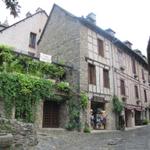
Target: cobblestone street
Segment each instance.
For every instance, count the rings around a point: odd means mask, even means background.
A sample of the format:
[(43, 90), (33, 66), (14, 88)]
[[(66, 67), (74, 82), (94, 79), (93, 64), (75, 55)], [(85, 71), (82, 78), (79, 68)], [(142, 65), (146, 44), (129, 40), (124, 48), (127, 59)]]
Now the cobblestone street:
[(39, 143), (36, 147), (35, 150), (150, 150), (150, 126), (144, 126), (146, 127), (138, 128), (133, 130), (125, 131), (120, 131), (95, 133), (88, 134), (88, 133), (69, 132), (63, 131), (58, 132), (60, 131), (55, 132), (51, 131), (46, 133), (40, 134), (39, 135)]

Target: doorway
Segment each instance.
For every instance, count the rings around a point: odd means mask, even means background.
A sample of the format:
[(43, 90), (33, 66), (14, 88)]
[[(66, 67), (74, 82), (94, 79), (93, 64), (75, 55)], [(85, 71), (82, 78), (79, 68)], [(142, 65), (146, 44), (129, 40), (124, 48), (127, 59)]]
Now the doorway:
[(105, 129), (105, 126), (104, 128), (101, 118), (102, 120), (102, 111), (104, 114), (105, 108), (105, 103), (93, 101), (91, 101), (91, 118), (92, 116), (91, 121), (91, 127), (94, 129)]
[(48, 101), (44, 101), (43, 110), (43, 128), (58, 128), (59, 126), (59, 114), (60, 104), (59, 104), (55, 102), (50, 101), (46, 100)]
[(139, 111), (135, 110), (135, 125), (141, 125), (142, 124), (141, 117), (141, 111)]

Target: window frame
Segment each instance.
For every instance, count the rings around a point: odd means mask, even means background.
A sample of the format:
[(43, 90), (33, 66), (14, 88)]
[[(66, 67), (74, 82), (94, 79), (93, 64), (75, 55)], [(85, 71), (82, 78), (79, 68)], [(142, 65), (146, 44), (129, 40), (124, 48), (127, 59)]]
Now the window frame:
[(34, 48), (36, 48), (36, 40), (37, 34), (32, 32), (30, 32), (29, 41), (29, 47)]
[(136, 75), (137, 72), (136, 67), (136, 62), (134, 58), (132, 60), (132, 72)]
[(104, 41), (99, 38), (97, 38), (97, 45), (98, 51), (98, 55), (104, 57)]
[(138, 100), (139, 98), (139, 93), (138, 86), (136, 85), (134, 86), (135, 92), (135, 96)]
[(147, 97), (147, 93), (145, 88), (144, 90), (144, 102), (148, 102)]
[(120, 91), (121, 95), (124, 95), (125, 97), (126, 94), (125, 81), (126, 80), (120, 79)]
[(88, 83), (91, 84), (96, 85), (96, 66), (94, 64), (88, 63)]
[(110, 88), (110, 83), (109, 74), (109, 70), (104, 68), (103, 68), (103, 86), (106, 88)]

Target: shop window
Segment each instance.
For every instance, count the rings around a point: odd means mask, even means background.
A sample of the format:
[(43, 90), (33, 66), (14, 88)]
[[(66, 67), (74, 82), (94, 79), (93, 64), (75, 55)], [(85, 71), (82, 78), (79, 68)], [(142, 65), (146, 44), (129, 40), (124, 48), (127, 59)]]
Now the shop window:
[(147, 94), (146, 90), (144, 90), (144, 94), (145, 102), (147, 102)]
[(135, 90), (135, 96), (138, 100), (139, 98), (138, 87), (136, 85), (134, 86)]
[(120, 82), (120, 89), (121, 95), (124, 95), (125, 97), (125, 81), (121, 79)]
[(35, 48), (36, 44), (36, 34), (31, 32), (30, 32), (29, 45), (29, 47), (34, 48)]
[(97, 38), (98, 48), (98, 54), (103, 57), (104, 57), (104, 45), (102, 40), (98, 39)]
[(96, 85), (96, 69), (94, 65), (92, 64), (88, 64), (88, 78), (89, 84), (93, 84)]
[(106, 88), (110, 88), (109, 77), (109, 71), (107, 69), (103, 69), (103, 77), (104, 87)]

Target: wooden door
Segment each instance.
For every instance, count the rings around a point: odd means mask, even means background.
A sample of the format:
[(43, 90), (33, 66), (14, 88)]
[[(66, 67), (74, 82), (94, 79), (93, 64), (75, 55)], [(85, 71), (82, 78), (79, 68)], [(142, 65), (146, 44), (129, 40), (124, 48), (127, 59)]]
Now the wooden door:
[(46, 101), (44, 102), (43, 111), (43, 127), (46, 128), (58, 128), (59, 126), (59, 106), (60, 108), (59, 104), (55, 103), (57, 102)]

